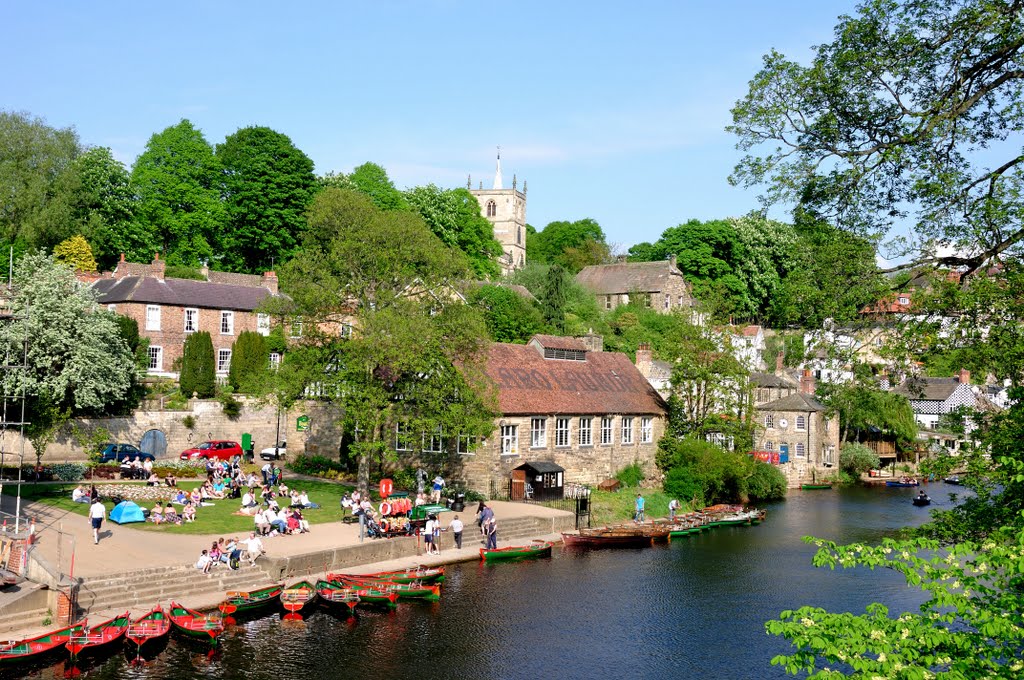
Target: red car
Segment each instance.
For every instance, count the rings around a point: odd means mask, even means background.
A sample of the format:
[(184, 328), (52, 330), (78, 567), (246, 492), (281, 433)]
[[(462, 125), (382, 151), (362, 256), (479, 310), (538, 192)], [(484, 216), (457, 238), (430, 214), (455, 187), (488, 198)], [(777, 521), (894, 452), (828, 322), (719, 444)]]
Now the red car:
[(236, 456), (241, 457), (243, 452), (239, 444), (233, 441), (208, 441), (201, 444), (197, 447), (188, 449), (182, 452), (180, 456), (180, 460), (199, 459), (216, 459), (228, 461)]

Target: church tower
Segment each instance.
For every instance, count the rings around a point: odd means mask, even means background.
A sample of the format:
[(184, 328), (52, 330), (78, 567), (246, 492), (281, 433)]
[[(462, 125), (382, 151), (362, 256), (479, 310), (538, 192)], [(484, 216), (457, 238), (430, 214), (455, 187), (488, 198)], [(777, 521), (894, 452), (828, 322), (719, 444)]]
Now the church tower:
[(493, 188), (485, 190), (482, 185), (477, 189), (466, 186), (480, 203), (482, 215), (492, 223), (495, 239), (502, 244), (504, 254), (499, 261), (503, 275), (526, 265), (526, 207), (527, 189), (525, 181), (521, 192), (517, 187), (517, 180), (514, 174), (511, 189), (504, 189), (499, 146)]

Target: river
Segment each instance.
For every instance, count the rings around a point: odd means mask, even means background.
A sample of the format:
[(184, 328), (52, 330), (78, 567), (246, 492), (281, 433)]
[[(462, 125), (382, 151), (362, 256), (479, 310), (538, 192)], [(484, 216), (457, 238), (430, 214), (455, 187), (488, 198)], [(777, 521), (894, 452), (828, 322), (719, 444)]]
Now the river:
[[(927, 520), (927, 511), (911, 506), (912, 489), (858, 488), (827, 491), (792, 491), (788, 500), (768, 506), (768, 519), (759, 526), (721, 528), (645, 550), (556, 551), (550, 559), (490, 566), (469, 563), (449, 567), (440, 603), (401, 605), (395, 613), (369, 612), (347, 621), (318, 610), (304, 622), (282, 621), (277, 613), (241, 623), (228, 629), (220, 650), (210, 655), (192, 643), (172, 641), (161, 654), (144, 666), (129, 664), (122, 653), (82, 669), (82, 677), (110, 679), (190, 680), (197, 678), (264, 680), (318, 680), (322, 678), (596, 678), (600, 677), (761, 679), (787, 677), (769, 662), (772, 656), (790, 650), (784, 640), (764, 634), (764, 622), (783, 610), (808, 605), (860, 613), (873, 601), (885, 602), (894, 611), (914, 610), (921, 600), (921, 592), (907, 588), (899, 575), (890, 571), (814, 569), (810, 561), (815, 549), (801, 542), (801, 536), (812, 535), (842, 542), (875, 541)], [(65, 678), (64, 662), (32, 671), (32, 677)], [(939, 483), (928, 489), (938, 504), (958, 489)]]

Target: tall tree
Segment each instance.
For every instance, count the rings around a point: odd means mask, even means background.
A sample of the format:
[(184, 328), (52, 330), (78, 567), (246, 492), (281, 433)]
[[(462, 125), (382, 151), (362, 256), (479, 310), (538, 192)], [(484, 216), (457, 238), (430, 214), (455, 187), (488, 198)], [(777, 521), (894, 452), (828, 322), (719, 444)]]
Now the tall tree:
[(356, 190), (368, 196), (376, 207), (384, 211), (397, 210), (407, 210), (409, 206), (403, 193), (396, 188), (383, 167), (371, 162), (367, 162), (353, 169), (353, 172), (345, 177)]
[(566, 290), (568, 277), (564, 270), (558, 265), (553, 265), (548, 269), (546, 281), (541, 299), (542, 312), (545, 320), (550, 326), (558, 332), (563, 332), (565, 327)]
[(233, 345), (228, 376), (228, 382), (236, 392), (246, 390), (250, 386), (262, 383), (262, 377), (269, 367), (269, 353), (263, 335), (254, 331), (242, 331)]
[(538, 261), (550, 264), (557, 264), (574, 274), (588, 264), (603, 264), (610, 260), (610, 252), (605, 240), (604, 232), (595, 219), (585, 218), (574, 221), (557, 221), (549, 223), (542, 231), (538, 232), (531, 243), (528, 235), (527, 247)]
[(248, 272), (262, 272), (289, 258), (305, 225), (304, 214), (315, 190), (316, 178), (313, 172), (313, 162), (293, 144), (290, 138), (267, 127), (246, 127), (235, 132), (216, 148), (216, 156), (223, 170), (223, 192), (228, 218), (228, 228), (222, 241), (223, 255), (222, 266), (231, 271)]
[(72, 269), (39, 252), (25, 255), (16, 267), (11, 304), (14, 320), (0, 325), (0, 355), (17, 358), (24, 367), (5, 370), (0, 379), (5, 395), (25, 396), (28, 426), (26, 432), (40, 459), (62, 423), (74, 415), (103, 415), (131, 389), (136, 377), (134, 358), (119, 332), (113, 315), (98, 306), (93, 292), (78, 282)]
[(479, 279), (494, 279), (500, 276), (500, 268), (496, 259), (503, 254), (501, 244), (494, 238), (492, 225), (481, 213), (477, 199), (464, 188), (444, 190), (432, 184), (411, 189), (405, 192), (405, 197), (412, 210), (420, 215), (434, 234), (440, 238), (446, 245), (457, 248), (466, 255), (473, 275)]
[(213, 397), (216, 391), (216, 376), (215, 357), (212, 339), (209, 332), (201, 331), (189, 335), (184, 343), (179, 378), (180, 391), (189, 399), (194, 395), (201, 399), (205, 399)]
[(535, 334), (545, 331), (545, 320), (535, 305), (515, 291), (505, 287), (494, 285), (485, 285), (472, 290), (467, 297), (470, 304), (478, 305), (483, 311), (484, 319), (489, 335), (493, 341), (505, 343), (525, 343)]
[(202, 262), (221, 258), (225, 255), (218, 241), (227, 223), (226, 213), (220, 196), (221, 170), (213, 149), (198, 129), (190, 121), (184, 120), (152, 136), (133, 167), (131, 179), (140, 197), (135, 223), (141, 230), (151, 232), (170, 264), (198, 265)]
[(54, 247), (54, 261), (69, 266), (78, 271), (93, 272), (98, 268), (91, 249), (87, 241), (79, 234), (60, 243)]

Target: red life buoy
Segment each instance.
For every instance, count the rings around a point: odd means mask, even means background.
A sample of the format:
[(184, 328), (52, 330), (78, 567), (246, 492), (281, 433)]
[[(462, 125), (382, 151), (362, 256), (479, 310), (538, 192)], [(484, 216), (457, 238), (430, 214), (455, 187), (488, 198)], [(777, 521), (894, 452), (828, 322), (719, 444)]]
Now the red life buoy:
[(380, 480), (379, 488), (380, 496), (385, 499), (392, 494), (393, 488), (393, 484), (392, 480), (388, 478), (385, 478)]
[(391, 505), (386, 502), (381, 502), (379, 509), (382, 516), (386, 516), (391, 514)]

